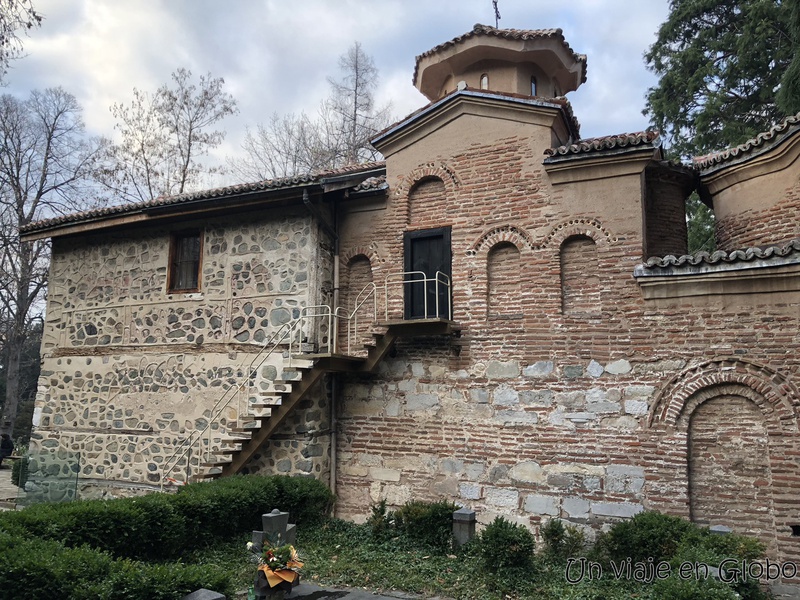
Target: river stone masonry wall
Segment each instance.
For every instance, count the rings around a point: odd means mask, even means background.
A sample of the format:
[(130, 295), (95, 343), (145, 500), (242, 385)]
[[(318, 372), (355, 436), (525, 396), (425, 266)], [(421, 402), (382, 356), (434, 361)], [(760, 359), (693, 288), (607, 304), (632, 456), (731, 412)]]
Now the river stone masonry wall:
[[(285, 323), (299, 316), (301, 308), (329, 301), (331, 256), (316, 224), (305, 213), (180, 224), (203, 231), (200, 293), (171, 295), (167, 290), (170, 230), (127, 231), (120, 235), (57, 240), (51, 269), (43, 357), (32, 439), (32, 451), (71, 451), (80, 453), (80, 483), (83, 497), (111, 487), (116, 495), (161, 484), (165, 463), (189, 434), (205, 427), (220, 396), (246, 378), (246, 368), (267, 339)], [(276, 457), (266, 448), (260, 456), (267, 471), (272, 464), (278, 472), (316, 474), (329, 471), (327, 441), (315, 438), (308, 449), (308, 433), (327, 430), (327, 400), (324, 387), (307, 398), (301, 422), (284, 422), (273, 445), (281, 450)], [(260, 367), (252, 388), (229, 406), (218, 424), (212, 425), (211, 446), (215, 447), (226, 430), (237, 425), (237, 417), (249, 400), (271, 389), (271, 382), (282, 375), (285, 354), (281, 348)], [(194, 451), (189, 472), (195, 474), (203, 458)], [(186, 472), (185, 460), (171, 476), (181, 480)], [(304, 334), (310, 344), (316, 342), (311, 326)]]

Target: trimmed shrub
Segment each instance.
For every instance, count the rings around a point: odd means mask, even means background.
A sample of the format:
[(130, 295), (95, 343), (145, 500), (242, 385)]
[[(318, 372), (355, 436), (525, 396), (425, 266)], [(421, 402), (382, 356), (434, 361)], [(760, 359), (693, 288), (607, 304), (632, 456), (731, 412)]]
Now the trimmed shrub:
[(235, 476), (217, 481), (186, 486), (176, 494), (155, 494), (134, 498), (110, 500), (91, 500), (57, 504), (37, 504), (20, 511), (0, 513), (0, 531), (36, 538), (60, 541), (71, 548), (86, 544), (109, 553), (116, 557), (143, 560), (166, 560), (180, 557), (184, 547), (202, 547), (261, 527), (261, 515), (275, 508), (289, 512), (298, 523), (317, 522), (328, 514), (334, 498), (324, 484), (312, 479), (298, 479), (287, 477)]
[(197, 589), (204, 588), (220, 592), (230, 598), (235, 597), (230, 576), (217, 567), (206, 565), (189, 565), (177, 563), (161, 564), (143, 564), (130, 561), (118, 561), (114, 566), (108, 579), (101, 587), (101, 597), (111, 600), (178, 600)]
[(6, 513), (0, 516), (0, 526), (5, 530), (18, 533), (25, 532), (29, 536), (60, 541), (71, 548), (86, 545), (108, 552), (117, 557), (145, 560), (162, 560), (179, 555), (184, 541), (185, 526), (183, 517), (176, 512), (169, 497), (163, 494), (155, 494), (137, 498), (83, 501), (55, 504), (37, 504), (20, 511)]
[(502, 517), (496, 517), (480, 534), (478, 538), (478, 554), (484, 570), (495, 574), (500, 589), (508, 589), (508, 585), (513, 585), (515, 578), (529, 577), (534, 565), (535, 540), (533, 534), (525, 527), (508, 521)]
[(200, 588), (212, 589), (231, 596), (232, 586), (231, 576), (218, 568), (206, 565), (162, 564), (146, 564), (125, 560), (114, 560), (109, 554), (86, 547), (68, 548), (55, 541), (21, 539), (0, 533), (0, 589), (5, 598), (61, 598), (68, 600), (178, 600), (190, 592)]
[(459, 507), (452, 502), (442, 501), (433, 502), (409, 501), (394, 513), (393, 517), (398, 530), (404, 534), (408, 539), (441, 552), (445, 552), (452, 547), (452, 514)]
[(602, 557), (617, 562), (629, 559), (633, 562), (640, 562), (652, 558), (654, 562), (668, 561), (674, 556), (683, 537), (696, 526), (684, 519), (650, 511), (646, 511), (638, 514), (631, 519), (616, 524), (605, 534), (600, 537), (595, 547)]
[[(684, 519), (652, 512), (644, 512), (627, 521), (616, 524), (598, 540), (594, 552), (598, 559), (619, 565), (626, 561), (633, 564), (651, 562), (656, 565), (662, 561), (670, 564), (672, 577), (654, 582), (652, 590), (655, 598), (700, 599), (715, 599), (740, 598), (751, 600), (760, 600), (767, 597), (760, 588), (757, 581), (738, 577), (730, 585), (714, 578), (714, 571), (725, 559), (732, 559), (737, 564), (744, 560), (752, 561), (763, 557), (765, 548), (758, 540), (734, 534), (718, 535), (711, 533), (708, 528), (698, 526)], [(689, 564), (702, 571), (699, 578), (693, 575), (683, 582), (679, 576), (680, 566)]]
[(274, 508), (290, 512), (290, 522), (306, 524), (313, 524), (322, 522), (331, 512), (335, 498), (326, 485), (315, 479), (307, 477), (273, 476), (272, 480), (277, 486), (276, 506)]

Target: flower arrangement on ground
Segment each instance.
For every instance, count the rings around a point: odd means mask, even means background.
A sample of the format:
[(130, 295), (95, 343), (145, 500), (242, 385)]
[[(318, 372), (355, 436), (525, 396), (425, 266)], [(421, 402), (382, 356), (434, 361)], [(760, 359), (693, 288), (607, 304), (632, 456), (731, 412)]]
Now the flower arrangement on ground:
[(257, 596), (267, 596), (272, 590), (279, 590), (290, 591), (292, 584), (299, 578), (299, 571), (303, 565), (298, 556), (296, 549), (291, 544), (274, 545), (265, 539), (262, 547), (249, 541), (247, 548), (258, 556), (258, 568), (254, 588)]

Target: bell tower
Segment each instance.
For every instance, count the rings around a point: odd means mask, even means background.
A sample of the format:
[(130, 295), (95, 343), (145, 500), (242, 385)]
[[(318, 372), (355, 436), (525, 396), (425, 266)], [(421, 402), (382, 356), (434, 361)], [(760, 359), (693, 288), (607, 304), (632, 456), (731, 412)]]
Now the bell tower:
[(586, 80), (586, 56), (573, 52), (565, 40), (561, 29), (526, 30), (504, 29), (478, 24), (470, 32), (438, 46), (418, 56), (413, 80), (415, 86), (431, 101), (435, 101), (457, 90), (466, 88), (541, 98), (556, 98), (575, 90)]

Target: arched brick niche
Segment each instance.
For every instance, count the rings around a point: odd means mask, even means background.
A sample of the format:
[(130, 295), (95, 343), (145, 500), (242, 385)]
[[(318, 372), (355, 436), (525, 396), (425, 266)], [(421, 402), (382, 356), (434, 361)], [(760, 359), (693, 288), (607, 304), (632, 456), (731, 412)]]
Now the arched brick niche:
[(457, 191), (460, 185), (460, 181), (455, 172), (450, 166), (444, 163), (428, 163), (419, 166), (401, 178), (395, 190), (394, 195), (399, 201), (398, 208), (401, 212), (405, 210), (406, 225), (411, 228), (432, 228), (440, 226), (445, 223), (448, 212), (448, 207), (457, 201)]
[(507, 318), (523, 315), (523, 310), (521, 300), (521, 282), (522, 266), (519, 247), (508, 241), (501, 241), (490, 248), (487, 257), (487, 318)]
[(735, 358), (719, 358), (698, 364), (680, 373), (665, 385), (656, 398), (649, 416), (649, 425), (656, 458), (648, 492), (654, 499), (655, 508), (684, 514), (700, 524), (729, 526), (737, 533), (756, 536), (766, 545), (769, 557), (787, 561), (800, 559), (800, 538), (792, 534), (800, 525), (800, 510), (795, 502), (786, 501), (800, 495), (797, 461), (800, 436), (798, 428), (798, 390), (787, 378), (766, 366)]
[(436, 215), (441, 215), (443, 206), (447, 196), (447, 191), (444, 183), (440, 178), (428, 177), (416, 183), (410, 190), (408, 196), (408, 223), (411, 228), (421, 228), (426, 227), (436, 220)]
[(559, 259), (561, 286), (561, 306), (563, 314), (580, 315), (598, 314), (601, 312), (600, 295), (601, 288), (597, 247), (594, 239), (585, 235), (573, 235), (564, 240), (559, 251)]

